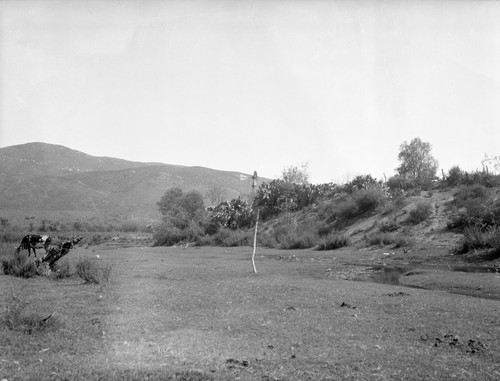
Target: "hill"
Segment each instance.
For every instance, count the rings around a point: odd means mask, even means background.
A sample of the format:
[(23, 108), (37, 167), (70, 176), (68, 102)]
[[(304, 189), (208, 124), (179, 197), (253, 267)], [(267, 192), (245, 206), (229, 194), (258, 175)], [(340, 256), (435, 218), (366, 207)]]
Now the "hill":
[(251, 175), (238, 172), (223, 171), (200, 167), (191, 167), (158, 163), (143, 163), (108, 157), (96, 157), (62, 146), (43, 143), (28, 143), (0, 149), (0, 213), (8, 218), (28, 218), (32, 217), (51, 219), (63, 216), (98, 220), (102, 222), (132, 219), (145, 221), (157, 219), (158, 215), (156, 204), (167, 189), (176, 186), (186, 191), (196, 190), (206, 197), (206, 204), (210, 205), (209, 189), (218, 189), (219, 196), (225, 200), (250, 193), (251, 187)]

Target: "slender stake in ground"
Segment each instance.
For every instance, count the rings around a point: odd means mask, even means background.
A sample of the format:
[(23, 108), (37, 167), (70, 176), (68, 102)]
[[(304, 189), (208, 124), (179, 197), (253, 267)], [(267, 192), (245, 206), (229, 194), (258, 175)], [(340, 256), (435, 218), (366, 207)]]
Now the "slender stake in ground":
[(257, 272), (255, 264), (255, 260), (256, 246), (257, 233), (259, 217), (259, 210), (257, 210), (257, 215), (254, 234), (253, 252), (252, 257), (252, 261), (254, 272), (254, 273), (258, 273)]
[[(259, 209), (257, 209), (257, 214), (255, 227), (254, 236), (254, 243), (253, 248), (252, 261), (254, 273), (258, 273), (257, 272), (255, 264), (256, 243), (257, 236), (257, 232), (259, 216)], [(252, 177), (252, 192), (255, 202), (255, 198), (254, 194), (255, 188), (257, 185), (257, 177), (258, 179), (257, 171), (254, 171), (254, 173)]]

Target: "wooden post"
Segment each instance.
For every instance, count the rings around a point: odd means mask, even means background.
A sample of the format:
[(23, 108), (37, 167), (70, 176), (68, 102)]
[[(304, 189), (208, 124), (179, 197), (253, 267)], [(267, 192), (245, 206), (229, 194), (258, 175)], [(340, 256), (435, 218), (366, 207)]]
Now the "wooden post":
[(253, 248), (252, 261), (254, 273), (258, 273), (257, 272), (256, 268), (255, 263), (256, 245), (257, 233), (259, 217), (259, 210), (257, 210), (257, 215), (255, 227), (254, 236), (254, 243)]
[[(260, 211), (257, 207), (257, 214), (255, 226), (254, 235), (253, 251), (252, 258), (252, 262), (254, 273), (257, 273), (255, 262), (256, 246), (257, 235), (259, 216)], [(255, 188), (257, 184), (257, 171), (254, 171), (254, 173), (252, 177), (253, 181), (252, 182), (252, 193), (254, 193)]]

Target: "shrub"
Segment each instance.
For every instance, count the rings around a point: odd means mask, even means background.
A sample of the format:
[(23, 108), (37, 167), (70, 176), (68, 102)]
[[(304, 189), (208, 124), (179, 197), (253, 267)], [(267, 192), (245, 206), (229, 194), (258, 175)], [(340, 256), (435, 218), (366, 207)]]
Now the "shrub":
[(485, 227), (500, 225), (500, 203), (493, 198), (492, 192), (482, 185), (478, 184), (473, 185), (460, 188), (455, 194), (454, 204), (458, 208), (465, 208), (457, 218), (448, 224), (448, 228), (459, 228), (475, 226), (481, 226), (484, 231)]
[(466, 227), (464, 231), (464, 236), (459, 246), (456, 251), (457, 253), (461, 254), (469, 252), (470, 250), (483, 249), (489, 249), (500, 250), (500, 226), (491, 226), (486, 229), (482, 229), (478, 226)]
[(109, 277), (112, 269), (111, 265), (99, 265), (97, 260), (86, 257), (81, 259), (77, 262), (75, 267), (77, 275), (87, 283), (94, 284), (100, 284), (109, 281)]
[(248, 231), (238, 230), (240, 229), (234, 230), (226, 228), (221, 228), (218, 232), (211, 236), (200, 237), (196, 242), (198, 245), (202, 245), (206, 244), (210, 245), (228, 247), (244, 246), (248, 246), (252, 245), (253, 241), (253, 237), (252, 232)]
[(63, 279), (71, 277), (74, 273), (73, 269), (71, 265), (68, 261), (65, 260), (60, 263), (55, 263), (53, 267), (51, 276), (55, 279)]
[(316, 250), (334, 250), (343, 247), (351, 245), (351, 240), (347, 235), (336, 232), (333, 232), (328, 235), (329, 236), (322, 238)]
[(228, 202), (223, 202), (216, 206), (212, 212), (210, 223), (207, 228), (207, 234), (214, 234), (221, 226), (235, 230), (251, 226), (253, 220), (252, 209), (248, 202), (238, 197)]
[(318, 229), (320, 225), (306, 218), (300, 222), (294, 217), (290, 215), (285, 215), (272, 225), (267, 226), (257, 237), (259, 245), (272, 248), (293, 249), (297, 249), (310, 248), (315, 246), (319, 239)]
[(345, 192), (351, 194), (355, 192), (375, 186), (377, 184), (377, 180), (375, 179), (370, 175), (359, 175), (361, 176), (356, 176), (353, 180), (344, 185), (342, 188)]
[(453, 166), (449, 171), (446, 180), (448, 186), (455, 186), (461, 184), (464, 180), (465, 172), (461, 170), (459, 166)]
[(458, 190), (454, 195), (454, 203), (459, 207), (464, 205), (467, 200), (474, 199), (486, 199), (489, 193), (485, 186), (480, 184), (474, 184), (472, 185), (464, 186), (458, 189)]
[(300, 184), (289, 182), (282, 180), (272, 180), (270, 183), (263, 182), (259, 187), (256, 193), (253, 204), (253, 208), (259, 207), (261, 218), (265, 220), (284, 212), (291, 212), (300, 210), (316, 202), (318, 199), (330, 196), (336, 192), (336, 186), (333, 184), (323, 184), (319, 185), (305, 184)]
[(405, 235), (401, 234), (394, 234), (379, 232), (373, 233), (365, 236), (365, 241), (370, 245), (380, 245), (378, 246), (394, 245), (393, 248), (403, 247), (410, 246), (410, 241)]
[(366, 189), (361, 190), (353, 193), (353, 197), (358, 207), (358, 213), (362, 214), (374, 211), (381, 205), (385, 204), (386, 200), (386, 195), (383, 189), (377, 186), (373, 186)]
[(399, 225), (397, 222), (389, 220), (390, 221), (384, 221), (379, 228), (380, 232), (384, 233), (388, 232), (392, 232), (398, 230), (400, 226)]
[(359, 214), (359, 210), (357, 202), (352, 198), (348, 198), (338, 204), (335, 211), (335, 215), (339, 217), (339, 218), (343, 220), (347, 220), (351, 219), (355, 217)]
[(203, 234), (202, 227), (196, 221), (190, 220), (186, 220), (186, 225), (182, 228), (175, 226), (171, 221), (165, 220), (156, 227), (153, 236), (155, 241), (154, 246), (171, 246), (183, 242), (192, 242), (199, 241), (199, 239)]
[(119, 228), (120, 231), (125, 232), (137, 232), (139, 229), (139, 227), (137, 223), (132, 221), (125, 221), (127, 222), (123, 222)]
[(423, 201), (416, 203), (415, 209), (414, 207), (409, 213), (408, 220), (408, 222), (415, 224), (419, 223), (426, 220), (431, 216), (432, 212), (432, 207), (431, 203)]
[(395, 234), (393, 237), (394, 241), (394, 245), (393, 248), (397, 248), (404, 247), (412, 246), (412, 240), (408, 238), (409, 237), (403, 234)]
[(383, 246), (387, 245), (392, 244), (394, 243), (394, 239), (393, 235), (386, 233), (378, 232), (376, 233), (372, 233), (364, 237), (365, 241), (370, 245), (378, 245)]
[(24, 278), (29, 278), (33, 277), (37, 275), (37, 266), (30, 259), (27, 255), (19, 254), (15, 254), (8, 257), (4, 257), (2, 260), (2, 270), (5, 275), (11, 275)]
[(281, 236), (279, 241), (279, 247), (283, 249), (302, 249), (314, 247), (317, 243), (318, 239), (318, 235), (310, 230), (305, 231), (301, 231), (289, 232)]

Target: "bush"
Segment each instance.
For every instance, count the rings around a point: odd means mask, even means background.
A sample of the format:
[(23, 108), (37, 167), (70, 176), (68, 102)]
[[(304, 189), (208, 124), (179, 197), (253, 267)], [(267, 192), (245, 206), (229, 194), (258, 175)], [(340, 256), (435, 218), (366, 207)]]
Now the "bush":
[(234, 230), (226, 228), (221, 228), (218, 232), (211, 236), (199, 237), (196, 242), (197, 245), (208, 245), (228, 247), (244, 246), (248, 246), (252, 245), (253, 241), (253, 236), (252, 232), (248, 231), (238, 230), (240, 229)]
[(390, 192), (389, 200), (390, 200), (385, 206), (383, 211), (382, 212), (383, 215), (386, 215), (395, 213), (404, 208), (404, 207), (406, 203), (406, 196), (404, 191), (400, 190), (395, 190)]
[(386, 195), (383, 189), (377, 186), (373, 186), (366, 189), (361, 190), (353, 193), (353, 197), (358, 207), (358, 213), (363, 214), (374, 211), (380, 206), (385, 204), (386, 200)]
[(343, 247), (351, 245), (351, 240), (347, 235), (336, 232), (334, 232), (327, 235), (329, 236), (322, 238), (316, 250), (334, 250)]
[(68, 261), (65, 260), (60, 263), (55, 263), (53, 267), (51, 277), (55, 279), (63, 279), (71, 277), (74, 273), (73, 269), (71, 265)]
[(405, 235), (401, 234), (392, 234), (388, 233), (378, 232), (379, 233), (374, 233), (367, 235), (364, 237), (367, 244), (372, 245), (384, 246), (389, 245), (394, 245), (393, 248), (403, 247), (410, 246), (410, 241)]
[(464, 205), (467, 200), (474, 199), (485, 199), (488, 197), (489, 193), (485, 186), (480, 184), (473, 184), (475, 185), (464, 186), (458, 189), (458, 190), (454, 195), (454, 203), (459, 207)]
[(456, 219), (447, 224), (449, 228), (458, 228), (480, 226), (483, 230), (488, 227), (493, 226), (500, 225), (500, 203), (495, 200), (491, 191), (481, 184), (474, 184), (474, 185), (462, 187), (455, 194), (454, 205), (458, 208), (464, 208)]
[(489, 249), (500, 250), (500, 226), (491, 226), (486, 229), (482, 229), (478, 226), (466, 227), (464, 231), (464, 236), (460, 245), (457, 249), (456, 252), (460, 254), (466, 253), (471, 250), (484, 249)]
[(387, 245), (392, 244), (394, 243), (394, 239), (393, 235), (386, 233), (379, 232), (375, 233), (372, 233), (368, 235), (365, 235), (364, 240), (370, 245), (378, 245), (383, 246)]
[(280, 219), (278, 223), (272, 228), (258, 235), (259, 243), (265, 246), (284, 249), (299, 249), (310, 248), (316, 245), (319, 238), (314, 225), (305, 224), (299, 225), (296, 219), (288, 215), (284, 218)]
[(376, 185), (377, 185), (377, 180), (375, 179), (370, 175), (361, 175), (356, 177), (351, 181), (344, 185), (342, 188), (345, 192), (351, 194), (355, 192), (356, 191), (367, 189)]
[(432, 207), (431, 203), (423, 201), (421, 201), (416, 204), (415, 208), (410, 211), (409, 214), (408, 218), (408, 222), (415, 224), (417, 224), (428, 219), (431, 216), (432, 212)]
[(449, 171), (446, 180), (448, 186), (455, 186), (463, 183), (465, 176), (465, 172), (461, 170), (459, 166), (453, 166)]
[(348, 198), (338, 204), (334, 213), (339, 219), (343, 220), (347, 220), (351, 219), (355, 217), (359, 214), (358, 204), (356, 202), (353, 198)]
[(252, 226), (253, 218), (252, 209), (248, 202), (238, 197), (228, 202), (223, 202), (216, 206), (212, 212), (211, 220), (205, 231), (209, 234), (213, 234), (221, 227), (229, 228), (234, 230)]
[(37, 267), (27, 255), (17, 254), (12, 255), (9, 257), (4, 257), (2, 260), (2, 270), (5, 275), (12, 275), (18, 277), (26, 278), (30, 278), (38, 275), (37, 271)]
[(182, 229), (175, 225), (171, 221), (165, 220), (156, 228), (153, 237), (155, 241), (154, 246), (170, 246), (185, 242), (197, 242), (203, 235), (202, 227), (196, 222), (192, 220), (186, 220), (186, 224)]
[(384, 233), (388, 232), (392, 232), (398, 230), (400, 226), (399, 225), (397, 222), (393, 221), (384, 221), (379, 228), (380, 232)]
[(318, 239), (318, 235), (311, 231), (297, 231), (295, 232), (289, 232), (281, 236), (278, 242), (281, 249), (304, 249), (314, 247), (317, 243)]
[(77, 275), (87, 283), (94, 284), (100, 284), (109, 281), (109, 277), (112, 269), (111, 265), (98, 265), (97, 260), (86, 257), (78, 261), (75, 266)]
[(139, 227), (137, 223), (132, 221), (126, 221), (121, 224), (121, 227), (119, 227), (119, 231), (124, 232), (135, 232), (139, 231)]
[(333, 215), (330, 219), (337, 217), (338, 222), (342, 223), (358, 217), (370, 212), (374, 212), (378, 208), (386, 203), (388, 195), (386, 193), (384, 189), (377, 185), (378, 186), (373, 186), (366, 189), (358, 190), (349, 195), (345, 195), (329, 205), (323, 206), (323, 214), (328, 207)]

